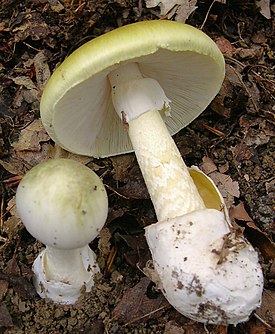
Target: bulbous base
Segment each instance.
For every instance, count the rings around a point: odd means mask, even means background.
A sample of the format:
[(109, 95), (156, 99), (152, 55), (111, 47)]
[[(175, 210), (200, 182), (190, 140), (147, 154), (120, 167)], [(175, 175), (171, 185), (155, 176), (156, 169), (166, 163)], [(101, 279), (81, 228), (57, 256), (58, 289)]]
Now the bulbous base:
[(82, 249), (81, 254), (83, 265), (88, 275), (86, 280), (82, 281), (78, 279), (78, 272), (75, 273), (75, 280), (65, 281), (47, 280), (47, 263), (46, 259), (47, 249), (42, 250), (34, 262), (32, 269), (34, 273), (34, 285), (38, 294), (42, 298), (50, 298), (53, 302), (63, 304), (73, 304), (77, 301), (81, 294), (84, 287), (86, 292), (90, 292), (94, 284), (94, 277), (95, 273), (99, 272), (99, 268), (96, 262), (96, 257), (94, 252), (87, 246)]
[(204, 209), (192, 212), (188, 214), (151, 225), (146, 228), (145, 235), (151, 251), (155, 270), (159, 277), (160, 288), (171, 305), (184, 315), (196, 321), (212, 324), (236, 324), (247, 320), (252, 311), (260, 305), (263, 287), (263, 277), (257, 254), (253, 247), (229, 225), (225, 218), (224, 212), (213, 209)]

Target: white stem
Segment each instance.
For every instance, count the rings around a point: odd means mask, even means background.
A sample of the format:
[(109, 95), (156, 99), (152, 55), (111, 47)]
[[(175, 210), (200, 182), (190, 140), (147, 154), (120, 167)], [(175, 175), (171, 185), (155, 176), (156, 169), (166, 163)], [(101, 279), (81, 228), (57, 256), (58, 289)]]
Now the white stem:
[(130, 63), (110, 73), (109, 78), (112, 86), (113, 94), (113, 101), (116, 111), (120, 117), (123, 111), (129, 124), (129, 135), (142, 173), (159, 221), (180, 216), (192, 211), (205, 208), (205, 206), (182, 158), (159, 112), (167, 109), (167, 105), (169, 101), (161, 87), (155, 80), (147, 78), (143, 78), (138, 69), (137, 64)]
[(47, 280), (52, 280), (52, 281), (69, 283), (70, 282), (85, 282), (89, 280), (92, 274), (86, 269), (82, 254), (88, 253), (87, 251), (88, 245), (81, 248), (73, 249), (69, 250), (65, 249), (57, 249), (52, 247), (46, 246), (46, 249), (44, 261), (44, 267), (45, 273)]
[(155, 209), (158, 220), (161, 221), (183, 215), (189, 212), (200, 209), (205, 208), (204, 204), (193, 181), (176, 145), (170, 135), (158, 111), (150, 111), (129, 122), (129, 134), (141, 170)]

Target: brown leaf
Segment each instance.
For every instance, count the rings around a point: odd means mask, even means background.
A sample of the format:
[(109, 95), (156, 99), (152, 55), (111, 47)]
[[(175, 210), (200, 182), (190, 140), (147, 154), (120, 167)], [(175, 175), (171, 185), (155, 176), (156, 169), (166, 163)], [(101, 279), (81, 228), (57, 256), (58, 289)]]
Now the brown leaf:
[(251, 222), (252, 220), (245, 209), (244, 204), (245, 203), (241, 202), (236, 206), (232, 207), (230, 210), (230, 217), (235, 219), (244, 221), (249, 222), (249, 221)]
[(5, 303), (3, 301), (0, 305), (0, 327), (11, 327), (13, 326), (13, 322), (10, 314)]
[(119, 191), (123, 196), (134, 199), (149, 199), (150, 197), (144, 181), (143, 178), (141, 178), (139, 179), (129, 180), (123, 187), (119, 188)]
[(234, 197), (238, 197), (240, 196), (239, 185), (237, 181), (233, 181), (232, 178), (228, 175), (220, 173), (216, 171), (213, 172), (209, 174), (209, 176), (213, 181), (218, 188), (222, 195), (225, 201), (227, 207), (230, 208), (232, 205), (234, 201)]
[(129, 179), (129, 172), (133, 167), (135, 164), (135, 156), (132, 154), (124, 154), (126, 155), (122, 155), (109, 158), (112, 162), (115, 174), (114, 175), (114, 179), (117, 181), (123, 182), (127, 182)]
[(12, 146), (18, 151), (36, 151), (36, 152), (40, 151), (41, 147), (40, 143), (43, 142), (48, 141), (50, 138), (48, 134), (46, 132), (41, 122), (41, 120), (34, 120), (31, 124), (21, 131), (21, 133), (18, 142), (13, 143)]
[(180, 327), (179, 325), (174, 323), (173, 321), (169, 321), (165, 326), (165, 329), (164, 334), (186, 334), (186, 333), (185, 329)]
[(260, 31), (258, 32), (251, 37), (252, 42), (258, 44), (263, 44), (267, 43), (267, 39), (265, 35), (262, 31)]
[(44, 88), (46, 83), (51, 75), (49, 67), (47, 63), (47, 57), (46, 57), (44, 52), (42, 51), (41, 51), (37, 53), (33, 60), (34, 62), (34, 66), (36, 74), (36, 79), (38, 87), (41, 93), (42, 92)]
[(252, 157), (257, 156), (257, 152), (252, 148), (247, 146), (247, 144), (243, 142), (242, 142), (233, 147), (231, 147), (230, 150), (231, 150), (236, 161), (240, 162), (244, 160), (250, 160)]
[(219, 48), (223, 55), (230, 57), (232, 57), (236, 51), (236, 49), (230, 42), (230, 41), (221, 36), (216, 39), (215, 42)]
[(265, 260), (267, 261), (271, 260), (275, 258), (275, 246), (273, 242), (252, 222), (247, 222), (245, 230), (248, 236), (249, 241), (254, 245), (252, 246), (258, 247), (262, 254)]
[[(2, 301), (7, 292), (9, 284), (4, 280), (0, 280), (0, 301)], [(0, 321), (0, 328), (1, 326), (1, 319)], [(0, 312), (1, 314), (1, 309)]]
[(202, 160), (203, 161), (200, 165), (200, 169), (207, 175), (215, 171), (217, 171), (217, 167), (211, 158), (210, 158), (206, 156), (204, 156)]
[(50, 4), (53, 11), (58, 13), (62, 11), (64, 8), (64, 6), (57, 0), (48, 0), (49, 4)]
[(152, 318), (157, 319), (162, 313), (166, 309), (171, 307), (162, 294), (160, 294), (155, 298), (151, 299), (147, 297), (146, 293), (149, 285), (151, 281), (147, 277), (143, 277), (139, 283), (132, 288), (128, 289), (125, 293), (121, 300), (118, 304), (113, 311), (113, 316), (119, 323), (126, 324), (132, 324), (136, 322), (142, 322)]
[(262, 319), (266, 322), (272, 327), (274, 328), (275, 326), (275, 291), (270, 290), (266, 289), (263, 293), (262, 302), (261, 307), (256, 310), (256, 314)]
[(138, 165), (133, 154), (129, 154), (127, 155), (119, 156), (111, 158), (115, 173), (114, 178), (117, 181), (125, 183), (126, 184), (122, 186), (116, 190), (124, 196), (129, 198), (140, 199), (149, 199), (150, 197), (147, 190), (144, 180)]
[[(183, 325), (179, 324), (173, 320), (170, 321), (165, 324), (165, 329), (164, 334), (206, 334), (205, 327), (200, 323), (192, 321), (183, 324)], [(215, 326), (215, 330), (211, 331), (211, 333), (220, 334), (226, 334), (227, 332), (226, 327), (224, 326)]]

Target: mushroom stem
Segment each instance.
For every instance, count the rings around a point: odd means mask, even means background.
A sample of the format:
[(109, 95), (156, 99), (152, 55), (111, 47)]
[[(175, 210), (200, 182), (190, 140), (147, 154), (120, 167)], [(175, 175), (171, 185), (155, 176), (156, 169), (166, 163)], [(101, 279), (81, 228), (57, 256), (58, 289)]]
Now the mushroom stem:
[(85, 247), (74, 249), (57, 249), (52, 247), (46, 246), (45, 256), (44, 261), (45, 275), (47, 280), (65, 282), (77, 281), (82, 284), (90, 279), (92, 268), (88, 271), (85, 261), (83, 261), (83, 254), (87, 254), (88, 245), (84, 246)]
[(183, 215), (191, 211), (206, 208), (182, 158), (179, 151), (172, 138), (162, 118), (161, 113), (169, 113), (169, 101), (160, 85), (156, 80), (149, 78), (143, 78), (136, 63), (129, 63), (111, 72), (109, 76), (112, 88), (112, 97), (114, 106), (119, 116), (123, 113), (129, 125), (129, 136), (148, 190), (154, 206), (158, 220), (161, 221)]
[(155, 209), (158, 221), (163, 221), (167, 219), (183, 215), (192, 211), (205, 208), (204, 204), (175, 143), (171, 137), (158, 111), (150, 111), (141, 115), (137, 118), (129, 122), (129, 135), (141, 170)]

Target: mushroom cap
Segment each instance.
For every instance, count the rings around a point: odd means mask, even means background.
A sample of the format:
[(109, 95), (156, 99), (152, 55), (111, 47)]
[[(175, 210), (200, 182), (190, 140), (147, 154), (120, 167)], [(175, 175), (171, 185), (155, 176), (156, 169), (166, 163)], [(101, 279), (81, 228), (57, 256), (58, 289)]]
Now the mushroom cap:
[(111, 156), (133, 151), (127, 132), (123, 127), (121, 120), (115, 111), (112, 102), (111, 89), (108, 74), (122, 64), (128, 62), (136, 62), (143, 76), (157, 80), (171, 103), (171, 116), (165, 119), (169, 132), (173, 135), (192, 121), (206, 108), (218, 92), (224, 78), (224, 58), (213, 40), (201, 31), (191, 26), (177, 22), (163, 20), (139, 22), (118, 28), (94, 39), (83, 45), (71, 54), (55, 71), (47, 83), (41, 99), (41, 116), (44, 126), (51, 137), (57, 144), (69, 151), (79, 154), (97, 157)]
[(18, 187), (16, 195), (16, 209), (26, 228), (30, 234), (45, 244), (52, 247), (62, 249), (72, 249), (82, 247), (86, 245), (96, 237), (106, 221), (108, 210), (108, 203), (107, 194), (101, 180), (92, 170), (78, 162), (66, 159), (53, 159), (42, 163), (31, 169), (23, 178)]

